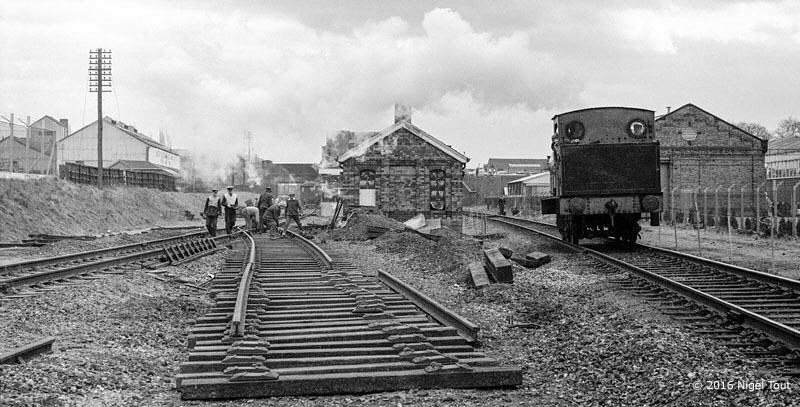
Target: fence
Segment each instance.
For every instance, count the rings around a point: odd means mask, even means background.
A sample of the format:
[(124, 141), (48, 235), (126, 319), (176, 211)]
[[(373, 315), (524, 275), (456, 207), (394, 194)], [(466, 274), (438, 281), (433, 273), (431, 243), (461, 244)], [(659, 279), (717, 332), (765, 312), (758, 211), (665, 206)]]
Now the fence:
[(664, 210), (662, 214), (662, 220), (669, 223), (675, 222), (679, 224), (692, 225), (702, 228), (714, 228), (718, 231), (729, 228), (743, 232), (753, 232), (763, 235), (771, 235), (774, 229), (776, 237), (788, 236), (797, 237), (800, 232), (798, 221), (799, 210), (798, 189), (800, 189), (800, 179), (788, 179), (786, 180), (770, 180), (757, 185), (755, 189), (734, 184), (719, 184), (711, 187), (681, 186), (663, 191), (664, 199)]
[[(175, 191), (175, 178), (166, 174), (135, 171), (130, 171), (115, 169), (103, 169), (103, 185), (134, 186), (157, 189), (167, 191)], [(87, 184), (94, 184), (97, 180), (97, 167), (88, 166), (74, 163), (66, 163), (60, 166), (60, 174), (61, 178), (69, 180), (73, 182)]]
[[(541, 203), (542, 199), (550, 196), (550, 193), (537, 193), (530, 195), (518, 195), (504, 196), (505, 204), (505, 212), (508, 214), (528, 216), (541, 216)], [(484, 202), (487, 211), (493, 211), (498, 208), (500, 196), (492, 196), (484, 198)]]

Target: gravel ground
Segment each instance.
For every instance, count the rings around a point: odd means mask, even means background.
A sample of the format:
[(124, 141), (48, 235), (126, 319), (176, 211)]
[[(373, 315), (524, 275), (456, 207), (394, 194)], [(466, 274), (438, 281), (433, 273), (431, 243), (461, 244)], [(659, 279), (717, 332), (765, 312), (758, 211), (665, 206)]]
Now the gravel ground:
[(185, 359), (187, 329), (197, 317), (203, 315), (212, 303), (203, 292), (187, 287), (179, 281), (201, 283), (217, 270), (224, 256), (221, 252), (184, 265), (157, 270), (136, 270), (57, 288), (50, 292), (0, 305), (1, 347), (6, 349), (24, 344), (45, 336), (55, 336), (54, 352), (34, 359), (23, 365), (7, 365), (0, 367), (0, 405), (29, 405), (122, 406), (170, 403), (178, 399), (172, 380), (180, 362)]
[[(194, 319), (204, 314), (212, 302), (202, 292), (188, 288), (178, 281), (200, 283), (220, 267), (225, 251), (182, 266), (165, 268), (156, 277), (142, 269), (104, 278), (0, 305), (0, 326), (14, 328), (2, 330), (2, 343), (22, 343), (43, 336), (56, 336), (55, 353), (37, 358), (23, 365), (3, 366), (0, 372), (0, 405), (238, 406), (244, 404), (256, 406), (378, 405), (383, 406), (628, 405), (796, 405), (800, 381), (760, 375), (745, 356), (696, 335), (659, 313), (654, 307), (617, 290), (611, 281), (620, 275), (595, 272), (586, 260), (509, 229), (500, 230), (497, 239), (481, 242), (446, 231), (438, 244), (413, 233), (389, 232), (372, 241), (326, 241), (324, 249), (350, 255), (357, 266), (366, 271), (383, 270), (393, 274), (481, 326), (482, 351), (502, 362), (523, 367), (524, 385), (514, 390), (414, 390), (354, 396), (306, 397), (210, 402), (181, 401), (172, 380), (186, 354), (186, 332)], [(515, 283), (476, 290), (469, 287), (463, 265), (478, 258), (483, 245), (508, 247), (520, 253), (535, 250), (551, 253), (553, 262), (530, 271), (515, 265)], [(762, 380), (776, 380), (790, 389), (705, 389), (730, 382), (734, 387), (760, 384)]]
[[(515, 284), (494, 285), (479, 291), (469, 288), (464, 267), (452, 267), (450, 256), (439, 257), (436, 243), (424, 239), (417, 241), (412, 233), (399, 239), (385, 235), (371, 242), (327, 242), (325, 249), (349, 254), (360, 268), (367, 270), (383, 270), (395, 275), (479, 325), (485, 352), (503, 362), (523, 366), (524, 385), (512, 391), (439, 390), (426, 392), (424, 397), (411, 397), (410, 405), (438, 405), (451, 401), (456, 405), (739, 405), (794, 405), (800, 391), (800, 380), (760, 375), (746, 356), (695, 334), (657, 311), (655, 307), (616, 289), (611, 280), (622, 277), (618, 274), (596, 273), (588, 261), (571, 253), (564, 253), (546, 241), (534, 240), (509, 228), (500, 228), (501, 239), (483, 242), (487, 246), (506, 246), (519, 252), (542, 251), (552, 254), (553, 262), (532, 271), (514, 265)], [(736, 389), (740, 382), (744, 386), (760, 384), (762, 380), (777, 380), (791, 389), (761, 390)], [(446, 244), (473, 250), (479, 242), (469, 239), (452, 239)], [(715, 380), (717, 386), (733, 381), (731, 390), (714, 390)], [(462, 264), (475, 257), (469, 255)]]

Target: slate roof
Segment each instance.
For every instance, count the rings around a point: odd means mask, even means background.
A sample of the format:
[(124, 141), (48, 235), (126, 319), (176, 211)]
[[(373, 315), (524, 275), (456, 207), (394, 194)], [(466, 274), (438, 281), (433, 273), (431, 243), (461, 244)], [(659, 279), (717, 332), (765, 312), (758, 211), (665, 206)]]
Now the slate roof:
[(135, 171), (154, 172), (163, 172), (173, 176), (178, 175), (174, 170), (151, 163), (147, 161), (135, 160), (119, 160), (108, 167), (112, 169), (119, 169)]
[[(152, 139), (137, 131), (134, 131), (134, 127), (106, 116), (103, 120), (126, 134), (147, 145), (158, 149), (178, 155), (178, 154), (168, 147)], [(73, 132), (69, 135), (63, 138), (61, 141), (65, 140), (97, 122), (95, 121)]]
[(795, 136), (791, 137), (776, 138), (770, 139), (768, 143), (768, 155), (774, 154), (778, 154), (790, 152), (800, 152), (800, 137)]
[(464, 164), (468, 162), (469, 158), (455, 150), (411, 123), (405, 120), (400, 120), (346, 152), (338, 157), (337, 161), (342, 163), (351, 158), (362, 155), (367, 151), (369, 147), (373, 145), (388, 136), (403, 128), (427, 142), (451, 157)]
[(313, 164), (307, 163), (275, 163), (274, 165), (280, 166), (288, 172), (294, 177), (300, 179), (310, 181), (315, 179), (318, 177), (319, 173), (317, 169)]
[(490, 158), (484, 168), (486, 169), (493, 168), (497, 171), (514, 172), (514, 171), (527, 172), (524, 170), (539, 170), (544, 171), (548, 169), (548, 160), (546, 159), (507, 158)]

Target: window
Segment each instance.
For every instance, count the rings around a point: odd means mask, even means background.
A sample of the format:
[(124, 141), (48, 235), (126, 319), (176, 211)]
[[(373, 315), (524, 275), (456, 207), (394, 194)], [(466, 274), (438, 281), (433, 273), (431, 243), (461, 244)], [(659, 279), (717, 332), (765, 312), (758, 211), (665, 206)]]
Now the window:
[(361, 170), (359, 176), (359, 189), (375, 189), (375, 171), (371, 170)]
[(359, 174), (359, 206), (375, 206), (376, 196), (375, 181), (376, 175), (374, 170), (361, 170)]
[(445, 173), (443, 170), (432, 170), (430, 173), (430, 207), (434, 210), (445, 210), (445, 184), (446, 186)]

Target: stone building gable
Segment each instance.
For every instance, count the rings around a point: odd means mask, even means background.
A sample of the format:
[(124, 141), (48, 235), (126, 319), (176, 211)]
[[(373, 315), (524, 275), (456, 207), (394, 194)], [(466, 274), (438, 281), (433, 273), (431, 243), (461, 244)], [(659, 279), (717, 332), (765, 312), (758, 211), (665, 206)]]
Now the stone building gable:
[(401, 128), (393, 133), (377, 141), (368, 147), (364, 154), (353, 158), (357, 161), (355, 162), (378, 161), (389, 159), (396, 161), (399, 160), (406, 160), (410, 161), (414, 160), (435, 161), (443, 160), (450, 161), (456, 161), (443, 151), (414, 134), (405, 128)]
[[(662, 149), (689, 147), (696, 149), (708, 148), (719, 149), (728, 148), (738, 150), (745, 149), (759, 152), (767, 145), (764, 141), (713, 115), (691, 104), (688, 104), (655, 120), (655, 129), (656, 137), (659, 141)], [(693, 131), (697, 136), (691, 143), (683, 138), (690, 135)]]

